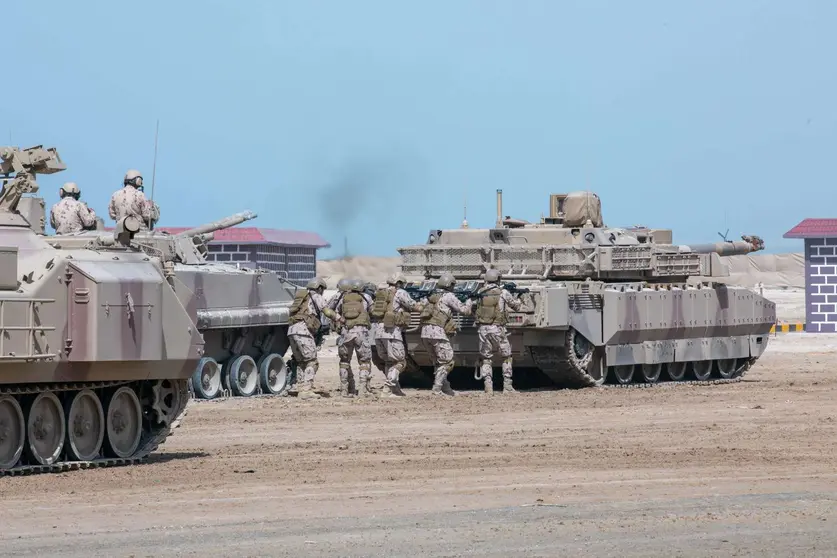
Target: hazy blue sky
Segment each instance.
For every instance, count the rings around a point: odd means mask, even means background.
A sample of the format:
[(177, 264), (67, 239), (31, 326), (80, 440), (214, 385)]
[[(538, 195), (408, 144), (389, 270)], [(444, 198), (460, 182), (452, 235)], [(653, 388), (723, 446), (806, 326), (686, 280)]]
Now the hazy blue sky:
[(3, 7), (3, 85), (0, 121), (0, 142), (57, 146), (69, 170), (39, 180), (50, 205), (63, 181), (77, 180), (87, 201), (106, 218), (107, 201), (129, 167), (142, 170), (150, 195), (155, 121), (161, 119), (155, 198), (162, 207), (161, 225), (193, 225), (249, 208), (260, 213), (253, 225), (318, 231), (335, 246), (325, 256), (342, 252), (344, 234), (354, 254), (395, 255), (396, 246), (423, 242), (430, 228), (459, 226), (465, 193), (472, 227), (494, 223), (494, 189), (504, 188), (505, 214), (535, 220), (548, 209), (548, 193), (590, 188), (601, 194), (606, 224), (673, 227), (676, 242), (712, 241), (719, 230), (763, 235), (770, 251), (800, 251), (801, 243), (780, 236), (804, 217), (837, 217), (835, 150), (837, 146), (837, 1), (463, 1), (243, 1), (15, 2)]

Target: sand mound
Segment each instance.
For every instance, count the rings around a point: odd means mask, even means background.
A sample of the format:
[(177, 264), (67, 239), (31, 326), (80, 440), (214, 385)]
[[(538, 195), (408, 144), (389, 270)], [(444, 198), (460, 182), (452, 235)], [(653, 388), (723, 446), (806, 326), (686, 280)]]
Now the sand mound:
[(323, 260), (317, 261), (317, 274), (326, 280), (329, 288), (335, 288), (338, 281), (344, 277), (360, 278), (366, 281), (371, 281), (378, 284), (385, 282), (387, 276), (392, 273), (398, 271), (400, 257), (351, 257), (345, 259)]

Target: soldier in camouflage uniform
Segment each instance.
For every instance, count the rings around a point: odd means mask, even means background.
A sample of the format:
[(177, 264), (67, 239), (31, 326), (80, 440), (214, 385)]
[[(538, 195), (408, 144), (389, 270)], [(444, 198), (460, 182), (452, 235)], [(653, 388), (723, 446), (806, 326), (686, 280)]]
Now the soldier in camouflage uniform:
[(357, 354), (359, 369), (358, 395), (368, 395), (372, 393), (369, 385), (371, 378), (371, 349), (369, 339), (369, 330), (371, 325), (369, 313), (373, 299), (363, 291), (364, 286), (362, 281), (358, 279), (353, 279), (348, 282), (348, 291), (342, 293), (336, 297), (335, 310), (341, 317), (344, 328), (338, 341), (338, 351), (340, 371), (341, 393), (345, 398), (352, 395), (351, 384), (353, 379), (351, 371), (351, 361), (353, 353)]
[(501, 277), (500, 273), (494, 269), (488, 269), (485, 274), (485, 285), (479, 292), (479, 297), (475, 313), (475, 321), (478, 326), (479, 344), (480, 355), (482, 360), (480, 373), (484, 382), (485, 393), (493, 394), (492, 371), (492, 356), (498, 352), (503, 359), (502, 366), (504, 384), (503, 391), (511, 393), (515, 391), (512, 385), (512, 353), (505, 326), (507, 322), (507, 306), (515, 310), (520, 310), (521, 303), (499, 284)]
[[(351, 292), (352, 283), (352, 279), (348, 277), (344, 277), (337, 282), (337, 292), (328, 301), (327, 306), (336, 313), (339, 304), (345, 294)], [(344, 367), (341, 361), (340, 374), (341, 384), (345, 378), (348, 384), (347, 389), (348, 394), (343, 396), (350, 396), (356, 393), (356, 388), (354, 374), (351, 366), (351, 362), (347, 362)], [(344, 338), (347, 331), (345, 324), (331, 327), (338, 335), (336, 342), (339, 354), (344, 343)], [(341, 385), (341, 393), (344, 392)]]
[(428, 297), (428, 303), (421, 312), (421, 319), (422, 329), (421, 334), (422, 342), (433, 357), (435, 368), (435, 378), (432, 390), (433, 394), (455, 395), (446, 378), (454, 366), (454, 352), (449, 340), (448, 336), (456, 332), (456, 325), (453, 319), (453, 312), (470, 315), (473, 304), (473, 299), (463, 303), (451, 292), (455, 284), (455, 279), (450, 273), (444, 273), (437, 282), (437, 287), (443, 290), (443, 293), (435, 292)]
[(377, 357), (381, 363), (379, 367), (385, 375), (385, 384), (381, 393), (381, 397), (404, 396), (400, 386), (399, 377), (406, 367), (406, 349), (403, 336), (402, 328), (409, 325), (410, 316), (409, 312), (420, 307), (403, 288), (406, 282), (401, 274), (396, 273), (387, 278), (388, 287), (377, 291), (371, 314), (373, 324)]
[(327, 307), (323, 296), (326, 286), (325, 281), (320, 278), (315, 278), (310, 281), (305, 289), (297, 289), (290, 311), (290, 327), (288, 331), (289, 340), (293, 355), (302, 373), (302, 380), (297, 382), (299, 386), (298, 396), (302, 399), (317, 399), (321, 396), (314, 392), (314, 379), (319, 366), (316, 338), (322, 325), (323, 314), (338, 325), (343, 320), (334, 311)]
[(96, 213), (83, 202), (79, 201), (80, 195), (80, 190), (74, 182), (67, 182), (59, 190), (60, 201), (52, 206), (50, 214), (50, 223), (58, 235), (69, 234), (94, 229), (96, 225)]
[(123, 181), (123, 188), (113, 193), (109, 206), (109, 212), (110, 218), (117, 222), (123, 218), (130, 215), (139, 219), (141, 223), (141, 229), (147, 230), (155, 222), (159, 220), (160, 214), (157, 204), (146, 199), (143, 190), (143, 178), (137, 170), (129, 170), (126, 174)]

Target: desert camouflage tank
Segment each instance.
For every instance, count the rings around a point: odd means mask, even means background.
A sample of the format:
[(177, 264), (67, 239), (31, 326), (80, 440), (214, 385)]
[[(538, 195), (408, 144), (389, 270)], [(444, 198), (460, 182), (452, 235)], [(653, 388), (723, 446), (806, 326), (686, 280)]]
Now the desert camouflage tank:
[[(249, 397), (258, 394), (279, 394), (287, 389), (292, 373), (283, 358), (288, 349), (289, 310), (297, 287), (273, 272), (239, 268), (235, 265), (206, 261), (207, 242), (212, 239), (215, 231), (234, 226), (257, 216), (248, 211), (175, 234), (152, 230), (142, 230), (133, 236), (131, 244), (134, 248), (163, 262), (165, 272), (180, 303), (196, 315), (196, 325), (204, 339), (204, 355), (193, 371), (190, 384), (197, 399), (213, 399), (221, 395)], [(48, 236), (44, 238), (54, 248), (99, 250), (112, 242), (112, 237), (97, 231), (85, 231), (77, 234)], [(29, 205), (34, 213), (28, 217), (33, 226), (44, 221), (37, 213), (43, 209), (43, 202), (33, 201)]]
[[(738, 380), (766, 350), (771, 326), (775, 323), (775, 304), (746, 288), (723, 284), (713, 279), (730, 275), (722, 256), (750, 253), (764, 248), (760, 238), (746, 235), (740, 241), (695, 245), (673, 245), (671, 230), (642, 228), (624, 229), (604, 226), (599, 197), (590, 191), (551, 195), (550, 216), (537, 223), (502, 217), (502, 191), (498, 191), (498, 214), (495, 228), (432, 230), (425, 244), (400, 248), (402, 273), (426, 279), (409, 284), (410, 295), (419, 300), (434, 290), (437, 277), (447, 271), (457, 279), (456, 293), (462, 300), (476, 295), (486, 269), (498, 269), (512, 293), (516, 288), (524, 301), (521, 311), (510, 313), (508, 328), (516, 369), (528, 367), (539, 370), (554, 384), (564, 387), (582, 387), (610, 383), (618, 385), (652, 385), (662, 380), (702, 382)], [(472, 317), (457, 316), (459, 330), (452, 339), (457, 366), (477, 367), (479, 360), (477, 332)], [(405, 335), (413, 366), (429, 373), (432, 362), (421, 343), (418, 313), (413, 312), (411, 326)]]
[(106, 244), (97, 250), (55, 248), (31, 229), (28, 222), (17, 210), (23, 194), (37, 192), (36, 174), (52, 174), (66, 168), (55, 150), (38, 146), (24, 150), (0, 147), (0, 298), (0, 475), (63, 471), (69, 469), (137, 463), (157, 449), (178, 423), (189, 399), (188, 380), (203, 355), (204, 342), (194, 325), (196, 310), (182, 304), (168, 279), (163, 260), (148, 255), (130, 246), (132, 236), (139, 228), (139, 222), (128, 217), (119, 223)]

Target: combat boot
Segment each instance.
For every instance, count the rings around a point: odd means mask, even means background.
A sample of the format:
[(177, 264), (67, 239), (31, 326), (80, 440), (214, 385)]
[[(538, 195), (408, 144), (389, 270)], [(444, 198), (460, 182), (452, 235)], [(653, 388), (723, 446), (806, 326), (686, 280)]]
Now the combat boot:
[(450, 384), (446, 378), (442, 386), (442, 393), (449, 396), (454, 396), (457, 394), (456, 393), (452, 388)]
[(303, 400), (314, 399), (319, 399), (322, 397), (314, 391), (313, 386), (313, 382), (309, 383), (307, 382), (300, 385), (298, 394), (298, 398)]
[(358, 380), (359, 382), (357, 386), (357, 393), (359, 397), (363, 397), (373, 395), (370, 385), (371, 378), (370, 373), (371, 372), (362, 370)]
[(505, 377), (504, 375), (504, 379), (503, 392), (506, 393), (517, 393), (517, 392), (512, 385), (512, 378), (510, 377)]
[(487, 376), (489, 377), (484, 377), (484, 390), (487, 395), (493, 395), (493, 381), (491, 376)]
[(398, 397), (393, 391), (392, 387), (387, 384), (384, 384), (380, 393), (380, 397), (383, 398), (396, 398)]
[(443, 389), (443, 385), (446, 383), (445, 372), (444, 368), (438, 367), (435, 373), (434, 383), (431, 392), (436, 395), (447, 395)]
[(340, 393), (342, 397), (352, 397), (353, 393), (350, 390), (350, 385), (349, 381), (345, 380), (341, 380)]

